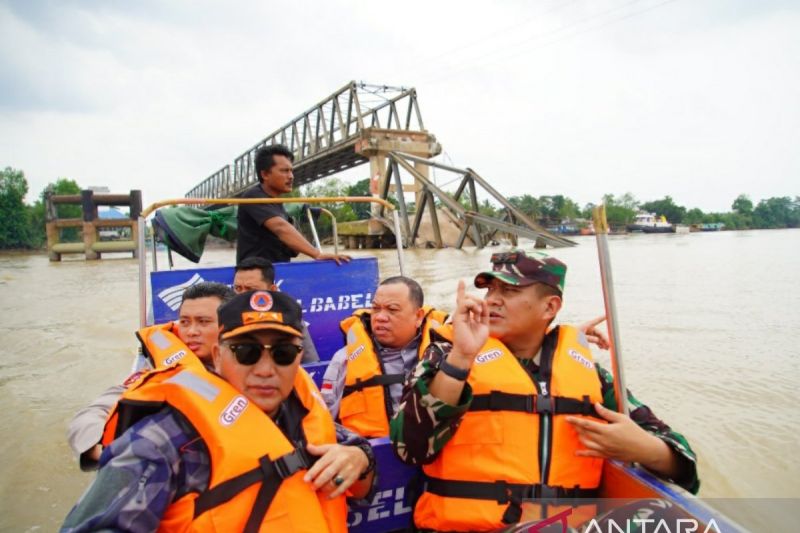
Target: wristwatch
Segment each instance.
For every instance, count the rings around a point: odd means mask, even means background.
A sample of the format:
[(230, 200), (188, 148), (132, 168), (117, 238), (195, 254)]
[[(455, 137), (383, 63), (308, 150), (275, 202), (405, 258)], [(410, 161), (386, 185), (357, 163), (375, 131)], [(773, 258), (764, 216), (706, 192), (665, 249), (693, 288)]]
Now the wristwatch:
[(372, 447), (367, 441), (363, 443), (357, 445), (367, 456), (368, 460), (368, 464), (365, 470), (359, 475), (358, 479), (362, 480), (366, 479), (371, 472), (375, 470), (376, 464), (376, 459)]
[(438, 370), (451, 377), (455, 379), (460, 381), (464, 381), (468, 378), (469, 370), (456, 367), (452, 365), (447, 362), (446, 358), (442, 358), (438, 366)]

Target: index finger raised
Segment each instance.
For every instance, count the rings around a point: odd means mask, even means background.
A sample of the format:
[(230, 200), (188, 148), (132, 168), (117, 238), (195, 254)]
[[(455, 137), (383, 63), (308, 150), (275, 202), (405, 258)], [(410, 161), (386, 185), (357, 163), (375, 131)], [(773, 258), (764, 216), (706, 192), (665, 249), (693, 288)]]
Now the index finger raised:
[(462, 278), (458, 282), (457, 286), (456, 299), (456, 303), (457, 307), (460, 307), (464, 300), (466, 292), (465, 291), (465, 284)]

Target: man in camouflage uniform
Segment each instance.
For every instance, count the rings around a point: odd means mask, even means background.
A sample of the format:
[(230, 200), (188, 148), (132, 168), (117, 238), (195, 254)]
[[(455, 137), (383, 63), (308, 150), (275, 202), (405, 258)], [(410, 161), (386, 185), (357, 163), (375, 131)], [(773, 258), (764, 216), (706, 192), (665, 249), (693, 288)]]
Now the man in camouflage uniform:
[[(559, 328), (551, 328), (551, 323), (560, 309), (567, 265), (544, 254), (517, 252), (492, 255), (493, 271), (478, 273), (474, 282), (476, 287), (489, 289), (483, 301), (466, 293), (463, 282), (459, 282), (451, 339), (432, 343), (404, 388), (402, 405), (391, 423), (391, 439), (398, 456), (407, 464), (426, 465), (428, 488), (431, 492), (430, 464), (442, 472), (460, 470), (461, 465), (435, 466), (461, 427), (468, 412), (498, 410), (490, 405), (477, 405), (473, 394), (475, 362), (486, 363), (486, 344), (494, 339), (514, 357), (534, 384), (539, 397), (548, 395), (545, 385), (550, 383), (549, 371), (557, 372), (551, 352), (543, 359), (543, 347)], [(652, 471), (696, 493), (699, 487), (695, 455), (685, 438), (660, 420), (627, 390), (630, 416), (618, 414), (611, 373), (590, 361), (591, 353), (576, 345), (585, 356), (569, 351), (569, 355), (586, 368), (595, 368), (600, 390), (593, 396), (599, 400), (579, 414), (595, 416), (563, 416), (576, 434), (577, 450), (568, 452), (576, 459), (595, 458), (638, 462)], [(458, 506), (481, 501), (455, 495), (445, 480), (441, 495)], [(449, 512), (454, 507), (427, 505), (427, 516)], [(559, 412), (542, 410), (534, 403), (533, 413), (554, 420)], [(485, 471), (485, 479), (502, 480), (502, 476)], [(575, 341), (585, 347), (585, 336), (579, 332)], [(545, 486), (549, 470), (538, 474)], [(420, 510), (419, 503), (414, 517), (419, 528)], [(539, 465), (548, 464), (540, 450)], [(462, 529), (452, 527), (426, 526), (435, 529)], [(480, 444), (472, 453), (482, 456)], [(438, 524), (453, 524), (443, 519)], [(481, 371), (490, 365), (480, 364)]]

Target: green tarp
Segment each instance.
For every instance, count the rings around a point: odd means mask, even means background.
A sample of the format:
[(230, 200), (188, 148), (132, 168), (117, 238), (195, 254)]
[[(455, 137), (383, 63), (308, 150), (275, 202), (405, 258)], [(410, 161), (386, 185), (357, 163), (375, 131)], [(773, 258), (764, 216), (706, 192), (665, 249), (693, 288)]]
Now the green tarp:
[(205, 247), (206, 239), (209, 234), (232, 242), (236, 240), (237, 229), (236, 206), (230, 206), (213, 210), (206, 210), (188, 206), (175, 206), (157, 211), (154, 218), (153, 223), (158, 239), (171, 249), (192, 262), (198, 263)]

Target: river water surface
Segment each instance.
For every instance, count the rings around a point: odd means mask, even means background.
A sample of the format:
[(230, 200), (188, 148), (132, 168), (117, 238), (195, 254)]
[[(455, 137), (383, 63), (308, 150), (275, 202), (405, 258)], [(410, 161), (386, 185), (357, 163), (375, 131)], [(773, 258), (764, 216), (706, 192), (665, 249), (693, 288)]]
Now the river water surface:
[[(630, 235), (609, 238), (627, 383), (637, 397), (652, 407), (658, 416), (686, 435), (698, 454), (703, 498), (800, 498), (800, 408), (796, 405), (800, 382), (800, 350), (797, 340), (800, 317), (800, 229), (672, 235)], [(94, 475), (80, 472), (65, 440), (65, 426), (73, 414), (101, 391), (126, 377), (136, 350), (137, 306), (137, 261), (123, 257), (93, 262), (77, 259), (51, 264), (45, 255), (1, 255), (0, 260), (0, 301), (4, 315), (0, 324), (0, 451), (0, 531), (54, 531)], [(425, 289), (427, 303), (451, 310), (458, 278), (471, 280), (477, 271), (488, 267), (490, 254), (502, 248), (478, 250), (406, 250), (407, 274), (419, 280)], [(564, 304), (559, 321), (574, 324), (603, 313), (603, 303), (594, 237), (578, 237), (579, 247), (550, 251), (569, 265)], [(382, 276), (398, 274), (395, 252), (377, 250)], [(203, 265), (232, 264), (234, 250), (210, 250)], [(765, 523), (729, 507), (725, 509), (748, 525)], [(608, 361), (607, 354), (595, 353), (601, 361)], [(177, 269), (190, 265), (178, 260)]]

